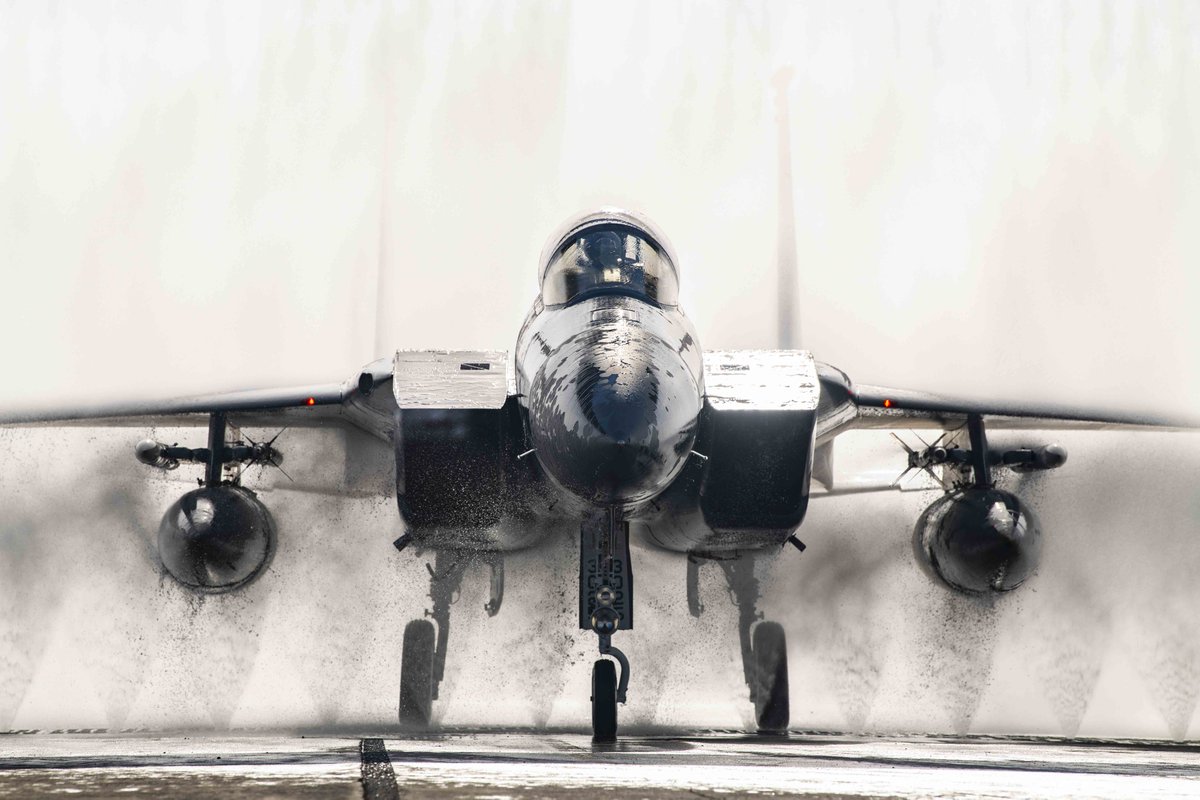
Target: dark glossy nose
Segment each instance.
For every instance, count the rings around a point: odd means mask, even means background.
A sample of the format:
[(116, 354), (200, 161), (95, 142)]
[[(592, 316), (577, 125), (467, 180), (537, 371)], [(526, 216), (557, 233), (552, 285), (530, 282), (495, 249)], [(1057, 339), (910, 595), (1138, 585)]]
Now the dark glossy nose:
[(625, 505), (648, 499), (662, 491), (678, 474), (694, 443), (701, 400), (698, 384), (678, 352), (665, 341), (650, 335), (614, 335), (612, 331), (594, 330), (576, 336), (550, 355), (531, 385), (529, 402), (531, 432), (537, 457), (549, 475), (564, 488), (591, 502), (604, 505)]

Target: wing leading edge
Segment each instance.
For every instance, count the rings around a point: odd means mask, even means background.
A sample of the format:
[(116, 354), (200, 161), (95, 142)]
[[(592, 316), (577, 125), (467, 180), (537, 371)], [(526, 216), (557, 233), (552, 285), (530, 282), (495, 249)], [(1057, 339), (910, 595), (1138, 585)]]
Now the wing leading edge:
[(851, 428), (891, 428), (895, 427), (953, 429), (965, 424), (969, 416), (976, 415), (987, 418), (989, 427), (997, 429), (1094, 429), (1135, 430), (1139, 429), (1190, 430), (1200, 429), (1200, 417), (1157, 412), (1081, 407), (1064, 404), (964, 398), (904, 389), (852, 383), (846, 375), (835, 368), (822, 364), (819, 369), (822, 386), (822, 409), (828, 419), (820, 434), (823, 441)]
[(87, 425), (121, 426), (168, 425), (208, 425), (208, 415), (219, 413), (233, 414), (241, 425), (286, 423), (294, 426), (325, 425), (341, 420), (382, 438), (390, 439), (394, 402), (390, 388), (392, 377), (392, 359), (386, 357), (368, 365), (358, 374), (345, 382), (283, 388), (244, 390), (156, 400), (140, 400), (18, 410), (0, 410), (0, 426)]
[(344, 382), (285, 388), (235, 391), (160, 400), (133, 401), (11, 411), (0, 410), (0, 426), (207, 426), (211, 414), (224, 413), (239, 427), (282, 424), (291, 427), (320, 426), (343, 423), (354, 426), (391, 443), (397, 408), (426, 409), (501, 408), (514, 389), (506, 351), (398, 351), (393, 358), (378, 359)]
[(1151, 412), (1076, 407), (1071, 405), (977, 400), (867, 385), (855, 388), (854, 398), (860, 410), (860, 417), (879, 421), (886, 424), (915, 417), (936, 420), (940, 425), (949, 422), (956, 425), (965, 421), (966, 416), (974, 414), (991, 418), (1007, 418), (996, 427), (1015, 428), (1059, 427), (1065, 422), (1071, 427), (1114, 428), (1159, 428), (1181, 430), (1200, 428), (1200, 418)]
[(115, 402), (76, 406), (43, 408), (0, 412), (0, 425), (28, 425), (110, 420), (133, 417), (138, 418), (222, 412), (230, 413), (270, 411), (318, 406), (339, 405), (347, 400), (353, 388), (343, 384), (325, 384), (315, 386), (235, 391), (156, 400)]

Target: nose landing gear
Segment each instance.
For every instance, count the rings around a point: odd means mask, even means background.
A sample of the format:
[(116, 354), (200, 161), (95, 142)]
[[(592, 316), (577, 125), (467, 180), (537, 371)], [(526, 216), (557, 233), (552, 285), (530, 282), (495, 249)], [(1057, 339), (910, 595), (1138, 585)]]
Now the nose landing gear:
[[(620, 519), (616, 511), (609, 510), (584, 520), (581, 530), (579, 603), (580, 629), (595, 631), (599, 638), (599, 651), (602, 656), (611, 656), (617, 662), (604, 658), (597, 660), (593, 667), (591, 700), (592, 704), (593, 740), (599, 743), (615, 741), (617, 727), (617, 703), (625, 703), (631, 665), (625, 655), (611, 644), (611, 636), (619, 630), (630, 630), (633, 625), (633, 585), (629, 550), (628, 523)], [(617, 664), (621, 666), (619, 681), (616, 672)]]

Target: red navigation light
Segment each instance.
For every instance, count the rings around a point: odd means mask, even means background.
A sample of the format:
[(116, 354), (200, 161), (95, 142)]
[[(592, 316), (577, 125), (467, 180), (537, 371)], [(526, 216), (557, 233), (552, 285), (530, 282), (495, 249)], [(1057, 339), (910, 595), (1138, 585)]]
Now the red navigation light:
[(884, 399), (883, 403), (883, 407), (887, 408), (891, 408), (893, 404), (892, 400), (888, 399)]
[(316, 402), (314, 397), (308, 397), (305, 402), (306, 405), (310, 406), (314, 406)]

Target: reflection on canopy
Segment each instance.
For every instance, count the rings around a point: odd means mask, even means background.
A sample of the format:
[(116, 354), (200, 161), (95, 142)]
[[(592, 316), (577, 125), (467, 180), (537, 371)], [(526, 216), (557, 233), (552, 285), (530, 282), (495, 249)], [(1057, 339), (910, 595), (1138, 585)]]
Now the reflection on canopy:
[(678, 302), (678, 276), (669, 249), (660, 236), (653, 236), (640, 224), (641, 220), (630, 212), (609, 212), (587, 216), (555, 240), (557, 244), (543, 261), (542, 300), (548, 306), (568, 304), (600, 294), (623, 294), (635, 296), (661, 306), (675, 306)]

